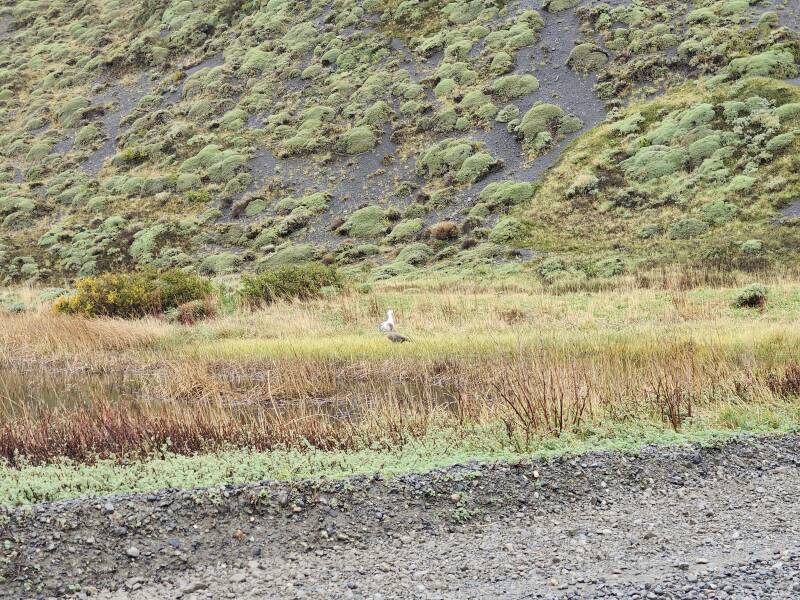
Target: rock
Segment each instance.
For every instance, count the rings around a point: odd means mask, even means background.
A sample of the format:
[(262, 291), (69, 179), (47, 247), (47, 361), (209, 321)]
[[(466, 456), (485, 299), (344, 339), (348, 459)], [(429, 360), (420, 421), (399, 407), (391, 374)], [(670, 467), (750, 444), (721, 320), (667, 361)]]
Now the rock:
[(241, 571), (240, 572), (234, 573), (230, 578), (231, 583), (242, 583), (247, 580), (247, 574)]
[(134, 559), (139, 557), (140, 556), (140, 552), (138, 548), (134, 546), (130, 546), (126, 551), (126, 553), (129, 557), (134, 558)]
[(110, 514), (115, 512), (115, 508), (113, 504), (110, 502), (108, 502), (104, 504), (103, 508), (103, 512), (106, 514)]
[(183, 595), (189, 594), (209, 588), (208, 582), (199, 580), (190, 583), (179, 591)]
[(135, 590), (140, 589), (144, 580), (140, 577), (130, 577), (124, 584), (127, 589), (131, 590)]

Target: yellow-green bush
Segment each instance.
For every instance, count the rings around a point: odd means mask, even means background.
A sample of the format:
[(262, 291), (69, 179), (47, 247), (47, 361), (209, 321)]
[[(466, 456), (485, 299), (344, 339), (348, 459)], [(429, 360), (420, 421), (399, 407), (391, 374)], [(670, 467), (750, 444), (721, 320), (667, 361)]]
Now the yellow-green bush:
[(255, 306), (271, 303), (279, 299), (307, 299), (320, 296), (324, 287), (339, 287), (342, 282), (339, 272), (333, 267), (317, 263), (311, 263), (302, 265), (289, 265), (278, 267), (253, 275), (243, 275), (240, 296), (244, 303)]
[(53, 308), (56, 312), (89, 316), (103, 316), (125, 318), (134, 318), (158, 314), (191, 301), (207, 298), (212, 290), (211, 282), (207, 279), (175, 269), (161, 273), (150, 271), (123, 273), (106, 273), (98, 276), (86, 277), (76, 281), (74, 293), (56, 299)]

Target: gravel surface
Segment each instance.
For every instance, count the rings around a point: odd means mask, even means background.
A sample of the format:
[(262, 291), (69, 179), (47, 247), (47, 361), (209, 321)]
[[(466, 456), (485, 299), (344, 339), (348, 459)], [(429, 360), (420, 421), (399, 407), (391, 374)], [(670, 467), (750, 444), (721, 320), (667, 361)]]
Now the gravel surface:
[(799, 598), (800, 590), (800, 434), (740, 440), (715, 448), (646, 448), (637, 455), (605, 453), (520, 464), (465, 465), (393, 479), (358, 478), (342, 481), (271, 482), (205, 491), (172, 491), (55, 503), (9, 513), (2, 530), (5, 583), (0, 585), (0, 598), (45, 597), (70, 594), (104, 598), (593, 598)]

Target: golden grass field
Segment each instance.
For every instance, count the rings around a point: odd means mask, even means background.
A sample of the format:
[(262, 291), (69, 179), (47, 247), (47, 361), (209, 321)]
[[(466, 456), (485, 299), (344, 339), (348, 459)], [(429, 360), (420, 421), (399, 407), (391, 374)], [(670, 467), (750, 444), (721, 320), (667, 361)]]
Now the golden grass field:
[[(41, 469), (67, 459), (85, 465), (173, 456), (210, 456), (233, 451), (322, 453), (405, 452), (409, 445), (435, 439), (436, 455), (470, 447), (475, 455), (536, 452), (552, 440), (577, 440), (643, 430), (696, 435), (700, 430), (777, 432), (800, 426), (800, 280), (776, 277), (768, 281), (769, 300), (764, 310), (732, 308), (739, 281), (728, 287), (665, 285), (644, 288), (622, 279), (614, 288), (596, 291), (549, 290), (506, 281), (493, 285), (396, 284), (362, 294), (350, 291), (315, 300), (276, 303), (254, 311), (231, 307), (213, 318), (187, 327), (152, 318), (138, 320), (94, 319), (56, 315), (45, 305), (23, 314), (0, 313), (0, 368), (6, 372), (88, 374), (135, 378), (137, 396), (115, 403), (100, 392), (43, 407), (19, 402), (19, 390), (0, 384), (3, 420), (0, 441), (6, 476), (19, 482), (20, 469)], [(398, 330), (412, 339), (408, 344), (392, 344), (376, 330), (387, 308), (395, 309)]]
[[(33, 313), (0, 316), (0, 348), (8, 367), (152, 373), (144, 387), (143, 398), (152, 401), (149, 408), (98, 404), (104, 411), (141, 421), (156, 417), (184, 427), (199, 426), (193, 449), (226, 441), (263, 447), (306, 440), (323, 447), (352, 444), (363, 435), (372, 440), (402, 428), (418, 430), (420, 418), (427, 425), (506, 420), (525, 431), (554, 434), (622, 413), (666, 420), (676, 428), (691, 415), (682, 413), (724, 403), (783, 401), (788, 378), (800, 362), (800, 282), (776, 279), (770, 283), (770, 299), (766, 310), (736, 309), (730, 305), (736, 288), (644, 289), (633, 286), (594, 292), (549, 293), (507, 283), (496, 286), (389, 287), (365, 294), (351, 292), (312, 301), (276, 303), (256, 311), (236, 310), (191, 326), (173, 325), (154, 318), (138, 320), (90, 319), (54, 315), (44, 307)], [(395, 309), (399, 330), (413, 341), (401, 345), (391, 344), (376, 329), (388, 307)], [(519, 408), (524, 402), (541, 403), (541, 413), (557, 398), (567, 423), (532, 418), (533, 407)], [(18, 438), (22, 421), (32, 428), (42, 421), (17, 405), (8, 426)], [(98, 406), (88, 402), (76, 417), (70, 406), (52, 413), (82, 424)], [(687, 404), (670, 417), (667, 401)], [(323, 403), (345, 417), (334, 420), (330, 411), (317, 408)], [(402, 426), (391, 421), (408, 417)]]

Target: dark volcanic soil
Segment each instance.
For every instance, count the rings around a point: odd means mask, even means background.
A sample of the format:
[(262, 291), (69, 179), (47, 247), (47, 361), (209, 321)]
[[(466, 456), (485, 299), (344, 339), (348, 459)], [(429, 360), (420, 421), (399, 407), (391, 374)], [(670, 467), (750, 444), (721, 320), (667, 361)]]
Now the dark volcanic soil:
[(552, 597), (709, 598), (800, 598), (800, 434), (764, 439), (743, 439), (718, 448), (648, 448), (636, 456), (607, 453), (522, 464), (467, 465), (389, 480), (360, 478), (343, 481), (259, 484), (211, 491), (173, 491), (51, 504), (12, 513), (2, 529), (5, 577), (0, 597), (12, 598), (59, 595), (81, 588), (83, 594), (106, 598), (548, 598)]

